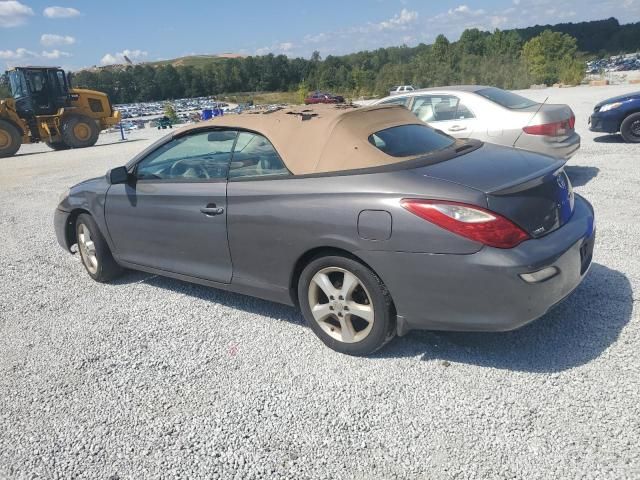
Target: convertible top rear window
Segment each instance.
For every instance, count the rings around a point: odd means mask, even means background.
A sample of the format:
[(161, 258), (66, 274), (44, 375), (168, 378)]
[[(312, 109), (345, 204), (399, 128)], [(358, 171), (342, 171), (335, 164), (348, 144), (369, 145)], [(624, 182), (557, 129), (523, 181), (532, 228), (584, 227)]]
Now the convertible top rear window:
[(451, 137), (424, 125), (412, 124), (397, 126), (382, 130), (370, 135), (368, 139), (370, 143), (383, 152), (394, 157), (408, 157), (428, 154), (451, 146), (456, 141)]

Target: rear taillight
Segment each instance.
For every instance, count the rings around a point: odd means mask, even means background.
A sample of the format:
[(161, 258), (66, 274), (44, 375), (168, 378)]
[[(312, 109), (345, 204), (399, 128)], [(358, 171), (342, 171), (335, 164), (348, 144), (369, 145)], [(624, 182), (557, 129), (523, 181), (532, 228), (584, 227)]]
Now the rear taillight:
[(560, 121), (546, 124), (529, 126), (523, 128), (523, 131), (528, 134), (535, 135), (554, 136), (563, 136), (569, 133), (569, 131), (573, 130), (575, 126), (575, 116), (572, 114), (570, 118)]
[(434, 200), (412, 199), (403, 199), (400, 204), (410, 212), (436, 225), (449, 231), (485, 245), (504, 249), (513, 247), (530, 238), (526, 232), (509, 220), (495, 213), (476, 206), (453, 202)]

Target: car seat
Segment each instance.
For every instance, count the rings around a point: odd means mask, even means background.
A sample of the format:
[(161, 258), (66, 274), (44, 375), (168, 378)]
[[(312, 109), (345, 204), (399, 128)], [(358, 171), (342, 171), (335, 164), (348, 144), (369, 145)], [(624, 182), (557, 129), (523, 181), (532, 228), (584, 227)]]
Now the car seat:
[(426, 122), (432, 121), (435, 119), (434, 110), (431, 104), (425, 103), (416, 110), (415, 114), (421, 121)]

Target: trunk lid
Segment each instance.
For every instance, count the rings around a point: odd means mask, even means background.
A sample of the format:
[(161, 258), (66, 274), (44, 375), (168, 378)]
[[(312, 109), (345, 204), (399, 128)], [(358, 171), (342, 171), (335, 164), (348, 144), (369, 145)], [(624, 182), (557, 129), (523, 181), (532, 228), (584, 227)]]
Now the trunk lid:
[(487, 203), (486, 207), (516, 223), (533, 237), (540, 237), (564, 225), (570, 218), (573, 212), (574, 197), (570, 182), (563, 169), (564, 161), (534, 153), (485, 143), (481, 148), (440, 163), (414, 169), (417, 174), (466, 186), (481, 191), (486, 194)]

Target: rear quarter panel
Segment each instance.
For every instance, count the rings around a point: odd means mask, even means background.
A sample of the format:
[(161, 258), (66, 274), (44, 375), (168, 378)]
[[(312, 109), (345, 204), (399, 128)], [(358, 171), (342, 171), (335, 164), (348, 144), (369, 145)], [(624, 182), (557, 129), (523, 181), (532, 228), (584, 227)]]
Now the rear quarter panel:
[[(396, 171), (388, 173), (260, 180), (231, 181), (228, 185), (228, 234), (233, 267), (233, 283), (282, 289), (288, 289), (296, 262), (308, 251), (321, 247), (339, 248), (353, 253), (362, 250), (470, 254), (482, 248), (479, 244), (452, 234), (421, 219), (402, 208), (398, 200), (407, 197), (436, 198), (486, 205), (486, 198), (482, 192), (439, 180), (426, 178), (409, 171)], [(370, 240), (360, 237), (358, 230), (358, 215), (364, 210), (382, 210), (391, 214), (392, 232), (387, 240)]]

